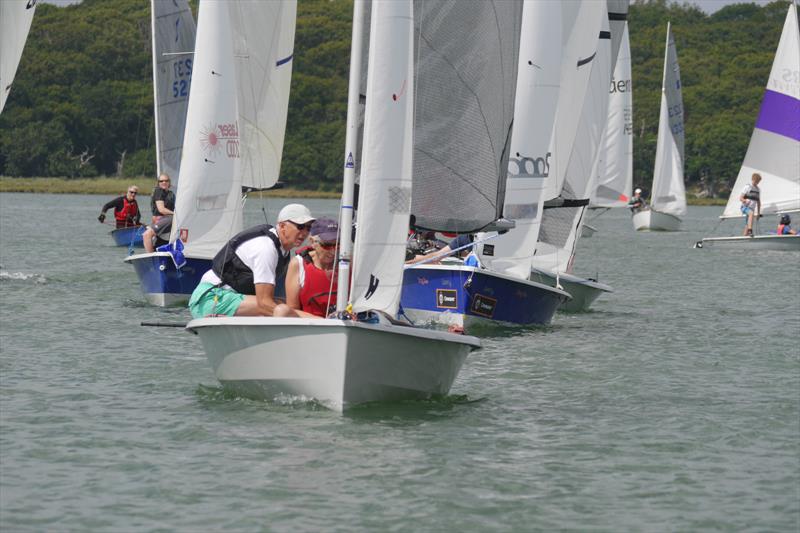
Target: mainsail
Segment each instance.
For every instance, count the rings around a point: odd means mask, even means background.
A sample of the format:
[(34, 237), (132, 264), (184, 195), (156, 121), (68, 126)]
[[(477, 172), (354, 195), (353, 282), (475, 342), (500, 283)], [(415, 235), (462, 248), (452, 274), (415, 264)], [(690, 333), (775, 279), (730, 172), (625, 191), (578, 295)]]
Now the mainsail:
[(379, 310), (394, 316), (397, 311), (403, 282), (403, 264), (411, 203), (414, 99), (413, 50), (414, 16), (412, 3), (408, 2), (376, 1), (372, 7), (365, 108), (363, 157), (361, 172), (357, 237), (355, 241), (352, 290), (351, 294), (354, 311)]
[(11, 89), (12, 83), (16, 73), (32, 22), (36, 5), (36, 0), (1, 0), (0, 5), (0, 113), (2, 111)]
[(632, 120), (633, 114), (630, 49), (627, 23), (625, 23), (619, 54), (609, 90), (609, 104), (608, 119), (600, 150), (596, 173), (596, 184), (590, 203), (590, 207), (609, 208), (626, 206), (631, 194), (633, 175), (633, 143)]
[(758, 118), (741, 168), (722, 217), (741, 217), (739, 196), (745, 185), (750, 183), (754, 171), (763, 176), (760, 185), (762, 214), (770, 214), (800, 211), (800, 79), (797, 74), (800, 69), (800, 31), (798, 27), (797, 8), (793, 1), (789, 8), (766, 88)]
[(434, 230), (466, 233), (480, 230), (501, 217), (507, 176), (518, 62), (522, 2), (506, 0), (471, 2), (452, 0), (433, 2), (419, 0), (414, 2), (415, 40), (415, 89), (414, 162), (412, 211), (418, 227)]
[[(202, 2), (199, 16), (192, 88), (187, 119), (182, 167), (183, 178), (176, 193), (176, 206), (171, 238), (184, 240), (186, 256), (210, 259), (242, 226), (242, 186), (247, 179), (272, 185), (277, 179), (282, 148), (286, 109), (270, 109), (288, 106), (289, 87), (284, 78), (291, 75), (278, 71), (291, 69), (296, 2), (252, 2), (231, 0), (227, 2)], [(282, 20), (286, 25), (277, 30), (274, 20)], [(272, 78), (280, 80), (275, 86), (269, 82)], [(285, 62), (275, 58), (289, 58)]]
[(684, 135), (683, 104), (681, 92), (681, 81), (676, 48), (670, 25), (668, 22), (659, 125), (650, 205), (654, 210), (676, 216), (686, 215), (686, 205), (684, 181)]
[(544, 187), (550, 173), (550, 154), (549, 150), (559, 93), (561, 65), (561, 47), (553, 47), (551, 43), (560, 43), (562, 39), (562, 5), (560, 0), (526, 0), (523, 6), (518, 74), (514, 111), (514, 126), (506, 187), (504, 216), (515, 221), (515, 229), (491, 240), (492, 255), (481, 255), (482, 262), (495, 271), (522, 279), (528, 279), (541, 220), (541, 203)]
[(157, 174), (166, 173), (172, 178), (172, 185), (176, 187), (179, 183), (179, 173), (194, 58), (193, 54), (195, 45), (196, 25), (191, 11), (186, 0), (177, 0), (170, 2), (151, 0), (151, 13), (153, 64), (154, 111), (156, 138)]
[[(575, 243), (580, 234), (580, 229), (583, 212), (588, 204), (594, 180), (592, 178), (608, 111), (608, 88), (611, 76), (610, 33), (606, 7), (603, 2), (589, 2), (583, 4), (581, 18), (586, 17), (584, 32), (594, 24), (595, 30), (588, 44), (592, 45), (590, 55), (569, 56), (565, 59), (567, 75), (584, 69), (579, 78), (584, 85), (581, 100), (577, 101), (572, 98), (565, 98), (565, 93), (576, 90), (572, 88), (565, 90), (566, 82), (562, 77), (562, 92), (559, 101), (553, 147), (554, 159), (557, 163), (557, 179), (562, 185), (555, 195), (551, 196), (546, 204), (533, 263), (534, 268), (550, 271), (570, 272)], [(585, 51), (586, 40), (590, 35), (581, 34), (582, 48)], [(562, 128), (571, 130), (560, 133)]]

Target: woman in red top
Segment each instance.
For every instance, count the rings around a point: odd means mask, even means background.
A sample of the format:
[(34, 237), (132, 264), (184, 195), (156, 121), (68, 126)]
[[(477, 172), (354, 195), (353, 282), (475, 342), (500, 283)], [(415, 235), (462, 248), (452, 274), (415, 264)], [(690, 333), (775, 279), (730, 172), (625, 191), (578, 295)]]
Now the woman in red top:
[(296, 311), (302, 317), (326, 317), (330, 311), (335, 310), (338, 273), (335, 268), (339, 227), (335, 220), (328, 218), (320, 218), (313, 223), (310, 232), (311, 246), (294, 257), (289, 265), (285, 280), (287, 305)]

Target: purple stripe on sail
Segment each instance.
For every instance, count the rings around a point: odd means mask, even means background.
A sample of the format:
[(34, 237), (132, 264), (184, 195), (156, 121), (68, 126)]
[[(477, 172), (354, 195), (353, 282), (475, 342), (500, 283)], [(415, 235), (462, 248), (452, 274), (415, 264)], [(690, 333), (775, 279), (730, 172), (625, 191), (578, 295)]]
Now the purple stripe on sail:
[(788, 137), (795, 140), (800, 141), (800, 100), (784, 94), (768, 90), (765, 93), (760, 112), (756, 125), (757, 128)]

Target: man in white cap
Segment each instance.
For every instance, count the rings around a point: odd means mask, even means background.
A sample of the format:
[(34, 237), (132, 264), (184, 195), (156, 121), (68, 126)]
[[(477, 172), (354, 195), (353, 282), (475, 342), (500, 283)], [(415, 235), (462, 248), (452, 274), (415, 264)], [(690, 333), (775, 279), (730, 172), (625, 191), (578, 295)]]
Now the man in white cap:
[(205, 273), (190, 299), (189, 308), (194, 318), (212, 315), (243, 316), (273, 316), (275, 309), (281, 303), (275, 300), (274, 293), (277, 281), (283, 277), (290, 259), (289, 253), (291, 249), (302, 244), (308, 236), (314, 218), (306, 206), (299, 204), (288, 204), (279, 212), (275, 227), (268, 224), (263, 224), (244, 230), (232, 238), (214, 257), (211, 269)]
[(633, 213), (644, 210), (648, 207), (642, 195), (642, 188), (635, 188), (633, 197), (629, 200), (628, 205)]

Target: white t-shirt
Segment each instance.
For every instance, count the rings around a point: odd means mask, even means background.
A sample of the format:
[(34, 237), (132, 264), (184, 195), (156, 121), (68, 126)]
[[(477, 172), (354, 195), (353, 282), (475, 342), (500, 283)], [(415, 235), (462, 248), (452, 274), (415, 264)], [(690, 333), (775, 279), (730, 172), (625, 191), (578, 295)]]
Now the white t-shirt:
[[(243, 263), (253, 271), (253, 284), (266, 283), (276, 285), (276, 269), (278, 262), (278, 253), (271, 239), (266, 236), (259, 236), (243, 243), (237, 248), (236, 253)], [(218, 285), (221, 281), (211, 268), (201, 277), (201, 281)], [(276, 228), (273, 228), (269, 231), (277, 236)], [(290, 253), (282, 249), (284, 257)], [(226, 284), (223, 288), (230, 288)]]

